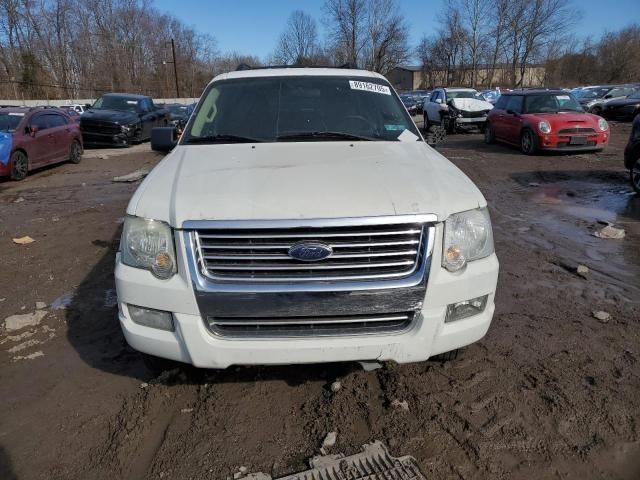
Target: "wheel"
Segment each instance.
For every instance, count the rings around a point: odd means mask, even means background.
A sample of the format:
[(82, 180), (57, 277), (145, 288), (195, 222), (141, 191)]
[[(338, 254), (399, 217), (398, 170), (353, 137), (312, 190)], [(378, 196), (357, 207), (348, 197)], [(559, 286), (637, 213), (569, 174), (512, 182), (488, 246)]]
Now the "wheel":
[(454, 134), (456, 131), (456, 127), (455, 120), (449, 117), (445, 118), (444, 117), (442, 121), (447, 134)]
[(441, 362), (453, 361), (459, 359), (462, 355), (463, 349), (457, 349), (450, 351), (439, 354), (432, 357), (429, 360)]
[(82, 148), (80, 144), (77, 140), (74, 140), (71, 145), (70, 150), (70, 154), (69, 159), (72, 163), (76, 164), (80, 163), (80, 162), (82, 158)]
[(525, 129), (521, 134), (520, 145), (521, 152), (527, 155), (532, 155), (536, 153), (537, 149), (537, 143), (536, 145), (537, 140), (533, 132), (529, 129)]
[(17, 181), (23, 179), (27, 176), (28, 172), (28, 160), (27, 156), (24, 152), (20, 151), (15, 151), (11, 157), (11, 169), (10, 178)]
[(490, 124), (488, 122), (485, 126), (484, 133), (484, 139), (485, 143), (490, 144), (496, 143), (495, 142), (495, 136)]
[(638, 158), (633, 165), (630, 170), (630, 178), (631, 184), (636, 193), (640, 194), (640, 158)]
[(425, 138), (428, 145), (435, 147), (444, 141), (446, 137), (446, 133), (444, 128), (439, 125), (432, 125), (428, 127)]

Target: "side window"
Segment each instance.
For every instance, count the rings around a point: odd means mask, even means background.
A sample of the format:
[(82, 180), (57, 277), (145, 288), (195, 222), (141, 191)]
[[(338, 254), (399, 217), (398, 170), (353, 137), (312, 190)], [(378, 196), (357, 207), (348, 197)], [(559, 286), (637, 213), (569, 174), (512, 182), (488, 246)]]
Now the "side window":
[(46, 119), (46, 115), (41, 114), (35, 115), (34, 115), (29, 122), (30, 127), (35, 127), (40, 131), (45, 130), (50, 127), (48, 127), (48, 123)]
[(505, 109), (509, 99), (512, 96), (505, 96), (503, 95), (498, 98), (494, 108), (503, 110)]
[(522, 113), (522, 103), (523, 97), (518, 95), (514, 95), (516, 96), (509, 96), (509, 99), (507, 104), (506, 109), (517, 113)]
[(63, 126), (67, 124), (67, 122), (65, 118), (61, 115), (55, 114), (47, 114), (46, 117), (47, 122), (50, 128), (53, 128)]
[(437, 98), (439, 98), (440, 91), (439, 90), (435, 90), (432, 94), (430, 101), (433, 102), (435, 102)]

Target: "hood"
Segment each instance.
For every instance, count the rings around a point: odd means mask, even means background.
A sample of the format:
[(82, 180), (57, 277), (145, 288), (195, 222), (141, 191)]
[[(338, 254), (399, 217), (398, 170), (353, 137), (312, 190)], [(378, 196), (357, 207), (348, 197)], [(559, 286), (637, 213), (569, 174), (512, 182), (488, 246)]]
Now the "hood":
[(457, 109), (459, 110), (471, 112), (480, 111), (490, 110), (495, 107), (490, 103), (486, 101), (472, 98), (453, 98), (449, 103)]
[(140, 186), (130, 203), (127, 212), (132, 215), (162, 220), (178, 228), (187, 220), (305, 219), (413, 214), (436, 214), (439, 220), (443, 220), (453, 213), (486, 205), (484, 198), (475, 185), (455, 166), (423, 142), (348, 142), (280, 143), (178, 146), (158, 164)]
[(123, 125), (130, 123), (136, 122), (140, 119), (136, 113), (112, 110), (97, 110), (89, 109), (82, 114), (81, 119), (81, 123), (89, 120), (105, 121)]
[(585, 112), (560, 112), (556, 113), (547, 113), (529, 114), (540, 120), (545, 120), (549, 122), (554, 132), (562, 128), (583, 127), (591, 127), (597, 129), (598, 127), (599, 116)]

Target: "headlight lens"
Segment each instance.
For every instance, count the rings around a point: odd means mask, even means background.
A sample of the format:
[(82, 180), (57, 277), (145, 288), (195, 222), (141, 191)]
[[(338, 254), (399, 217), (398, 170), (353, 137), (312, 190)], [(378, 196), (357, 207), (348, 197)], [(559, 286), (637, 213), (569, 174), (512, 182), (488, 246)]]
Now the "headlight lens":
[(442, 266), (453, 272), (464, 268), (467, 262), (487, 257), (494, 252), (494, 247), (492, 229), (489, 214), (487, 208), (482, 208), (463, 212), (452, 215), (445, 221), (444, 242), (443, 247)]
[(538, 127), (541, 133), (547, 134), (551, 132), (551, 127), (548, 121), (544, 120), (543, 120), (539, 122)]
[(125, 218), (121, 244), (122, 254), (121, 258), (123, 263), (129, 266), (149, 270), (157, 277), (163, 279), (169, 278), (176, 273), (175, 252), (171, 228), (164, 222), (130, 216)]
[(604, 118), (599, 118), (598, 123), (599, 128), (601, 131), (605, 131), (609, 129), (608, 124)]

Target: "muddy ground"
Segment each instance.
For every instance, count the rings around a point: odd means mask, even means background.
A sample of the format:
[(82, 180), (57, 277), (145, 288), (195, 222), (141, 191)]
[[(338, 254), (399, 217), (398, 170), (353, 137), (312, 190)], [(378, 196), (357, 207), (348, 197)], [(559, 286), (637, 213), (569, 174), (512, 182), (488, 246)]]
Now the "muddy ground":
[[(485, 146), (479, 133), (450, 136), (440, 150), (476, 182), (489, 201), (501, 267), (496, 314), (489, 334), (455, 362), (405, 365), (387, 364), (375, 371), (364, 371), (356, 364), (258, 368), (232, 368), (225, 371), (200, 371), (185, 367), (170, 377), (154, 381), (138, 354), (126, 345), (117, 322), (112, 264), (126, 204), (137, 185), (111, 182), (112, 178), (158, 162), (159, 157), (144, 146), (115, 155), (90, 153), (80, 165), (61, 165), (34, 173), (21, 183), (0, 182), (0, 318), (34, 312), (36, 301), (49, 304), (40, 326), (13, 332), (0, 331), (0, 479), (214, 479), (232, 477), (240, 466), (278, 476), (305, 469), (307, 458), (317, 453), (326, 432), (337, 431), (337, 443), (332, 452), (355, 453), (363, 443), (381, 439), (395, 455), (414, 455), (428, 479), (640, 479), (640, 199), (633, 196), (621, 161), (630, 126), (616, 123), (610, 147), (598, 154), (527, 157), (504, 145)], [(592, 236), (600, 221), (613, 222), (628, 232), (624, 240), (604, 240)], [(13, 244), (11, 238), (30, 235), (36, 242), (22, 246)], [(611, 320), (602, 322), (592, 317), (593, 309), (611, 313)], [(590, 268), (585, 279), (574, 272), (578, 263)], [(395, 399), (408, 402), (409, 411), (392, 407)], [(337, 379), (343, 386), (336, 394), (328, 386)]]

